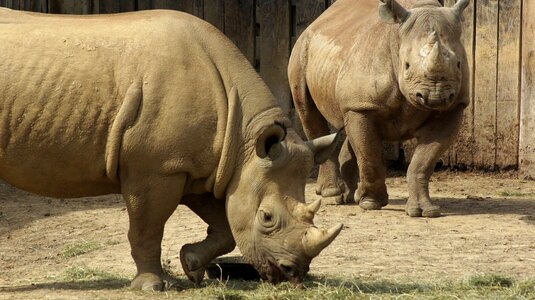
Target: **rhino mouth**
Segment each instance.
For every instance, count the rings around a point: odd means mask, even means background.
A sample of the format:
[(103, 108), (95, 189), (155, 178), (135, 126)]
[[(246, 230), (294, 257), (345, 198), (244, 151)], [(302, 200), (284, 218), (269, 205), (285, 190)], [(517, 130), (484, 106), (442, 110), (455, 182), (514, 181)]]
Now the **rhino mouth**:
[(423, 110), (432, 111), (443, 111), (448, 110), (451, 106), (455, 99), (454, 93), (450, 92), (444, 93), (444, 95), (431, 95), (418, 92), (411, 96), (412, 102), (416, 104), (416, 106)]
[(297, 266), (292, 263), (284, 261), (280, 262), (276, 262), (272, 259), (268, 259), (268, 270), (264, 276), (269, 282), (273, 284), (277, 284), (282, 282), (287, 281), (298, 287), (302, 286), (303, 279), (305, 274), (301, 274), (298, 270)]

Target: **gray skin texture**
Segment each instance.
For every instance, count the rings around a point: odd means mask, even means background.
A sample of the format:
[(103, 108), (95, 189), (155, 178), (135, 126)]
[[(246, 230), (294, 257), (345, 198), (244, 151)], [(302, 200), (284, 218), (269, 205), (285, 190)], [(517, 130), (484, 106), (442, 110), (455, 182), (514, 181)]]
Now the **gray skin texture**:
[[(428, 182), (438, 158), (453, 142), (461, 124), (463, 109), (469, 104), (469, 73), (465, 50), (460, 40), (462, 13), (469, 0), (458, 1), (453, 8), (442, 7), (438, 1), (430, 0), (381, 0), (339, 0), (310, 25), (296, 42), (289, 62), (289, 79), (295, 106), (308, 138), (314, 138), (329, 133), (328, 123), (337, 128), (345, 128), (347, 137), (339, 156), (340, 169), (334, 156), (320, 167), (317, 193), (325, 197), (333, 197), (339, 203), (356, 201), (365, 210), (379, 209), (389, 202), (385, 183), (386, 169), (383, 161), (382, 142), (404, 140), (415, 138), (417, 145), (407, 172), (409, 195), (405, 211), (411, 216), (436, 217), (440, 215), (440, 207), (431, 203), (428, 188)], [(360, 180), (357, 189), (357, 176)]]
[(118, 193), (123, 194), (129, 216), (128, 236), (137, 271), (131, 287), (149, 290), (162, 290), (164, 274), (160, 263), (161, 243), (165, 223), (179, 204), (185, 204), (210, 225), (206, 239), (198, 243), (185, 245), (180, 252), (182, 265), (187, 276), (197, 283), (201, 282), (207, 264), (217, 256), (230, 252), (237, 245), (247, 261), (253, 264), (263, 277), (273, 282), (288, 280), (299, 283), (308, 270), (311, 259), (332, 241), (341, 230), (341, 224), (326, 231), (316, 228), (312, 221), (320, 202), (305, 205), (304, 191), (307, 175), (314, 163), (327, 159), (334, 147), (334, 135), (305, 143), (286, 127), (291, 124), (269, 90), (237, 48), (222, 34), (209, 24), (189, 15), (172, 11), (151, 11), (102, 16), (62, 16), (21, 12), (0, 8), (0, 178), (17, 187), (38, 194), (55, 197), (79, 197)]

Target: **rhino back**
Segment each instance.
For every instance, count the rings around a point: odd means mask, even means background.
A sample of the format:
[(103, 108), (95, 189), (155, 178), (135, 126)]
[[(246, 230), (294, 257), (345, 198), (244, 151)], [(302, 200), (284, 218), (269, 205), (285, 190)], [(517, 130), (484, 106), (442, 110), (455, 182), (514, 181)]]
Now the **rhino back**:
[[(54, 196), (85, 196), (119, 191), (119, 182), (107, 173), (106, 161), (108, 144), (114, 138), (119, 139), (121, 145), (113, 150), (121, 152), (118, 156), (136, 151), (147, 151), (147, 166), (153, 156), (164, 160), (174, 155), (182, 156), (182, 161), (192, 161), (185, 158), (193, 153), (207, 159), (207, 166), (217, 159), (208, 157), (219, 150), (213, 144), (217, 139), (218, 113), (225, 113), (225, 95), (213, 65), (186, 29), (195, 25), (195, 20), (177, 13), (161, 12), (122, 14), (111, 17), (68, 17), (29, 14), (0, 10), (0, 176), (16, 186), (37, 193)], [(134, 85), (140, 86), (142, 98), (138, 109), (125, 120), (135, 123), (122, 125), (117, 137), (110, 137), (112, 126), (129, 90)], [(185, 138), (178, 144), (176, 138), (200, 123), (210, 126), (211, 132), (199, 131), (206, 134), (194, 147), (188, 147)], [(122, 136), (128, 129), (141, 135), (122, 142)]]

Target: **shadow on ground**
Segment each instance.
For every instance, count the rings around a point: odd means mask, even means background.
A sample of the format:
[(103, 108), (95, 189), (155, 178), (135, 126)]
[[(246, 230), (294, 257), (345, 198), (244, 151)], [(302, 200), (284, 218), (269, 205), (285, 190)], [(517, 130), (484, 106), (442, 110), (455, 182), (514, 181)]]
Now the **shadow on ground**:
[(100, 209), (121, 208), (125, 207), (123, 199), (120, 195), (111, 195), (95, 197), (68, 199), (51, 198), (40, 196), (23, 191), (12, 186), (0, 180), (0, 236), (22, 227), (31, 222), (44, 218), (65, 214), (69, 212)]
[[(470, 215), (491, 214), (500, 215), (515, 214), (523, 217), (519, 218), (531, 224), (535, 224), (535, 199), (517, 199), (495, 198), (479, 198), (475, 199), (459, 198), (439, 198), (433, 200), (433, 203), (440, 205), (442, 209), (443, 215)], [(398, 205), (405, 206), (406, 200), (404, 199), (389, 199), (389, 205)], [(388, 210), (402, 211), (391, 206), (388, 206), (383, 209)]]
[(26, 285), (15, 286), (11, 287), (0, 287), (0, 292), (25, 292), (35, 290), (49, 289), (52, 290), (108, 290), (121, 289), (129, 286), (131, 280), (123, 279), (115, 279), (111, 280), (107, 279), (100, 279), (96, 280), (70, 281), (55, 282), (39, 283), (34, 283)]

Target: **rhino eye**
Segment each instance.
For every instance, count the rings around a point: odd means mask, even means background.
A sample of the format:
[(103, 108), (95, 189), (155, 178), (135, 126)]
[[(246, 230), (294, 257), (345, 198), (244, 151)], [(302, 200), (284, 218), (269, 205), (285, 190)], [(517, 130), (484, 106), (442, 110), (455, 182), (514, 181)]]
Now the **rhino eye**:
[(407, 71), (410, 67), (410, 65), (407, 61), (405, 64), (405, 68)]
[(459, 62), (457, 62), (457, 68), (460, 69), (461, 67), (461, 63)]
[(270, 214), (266, 213), (264, 213), (263, 220), (265, 223), (269, 223), (272, 222), (272, 216)]
[(262, 210), (261, 212), (260, 210), (260, 215), (262, 223), (265, 224), (269, 225), (270, 224), (273, 222), (273, 217), (271, 213), (266, 212)]

